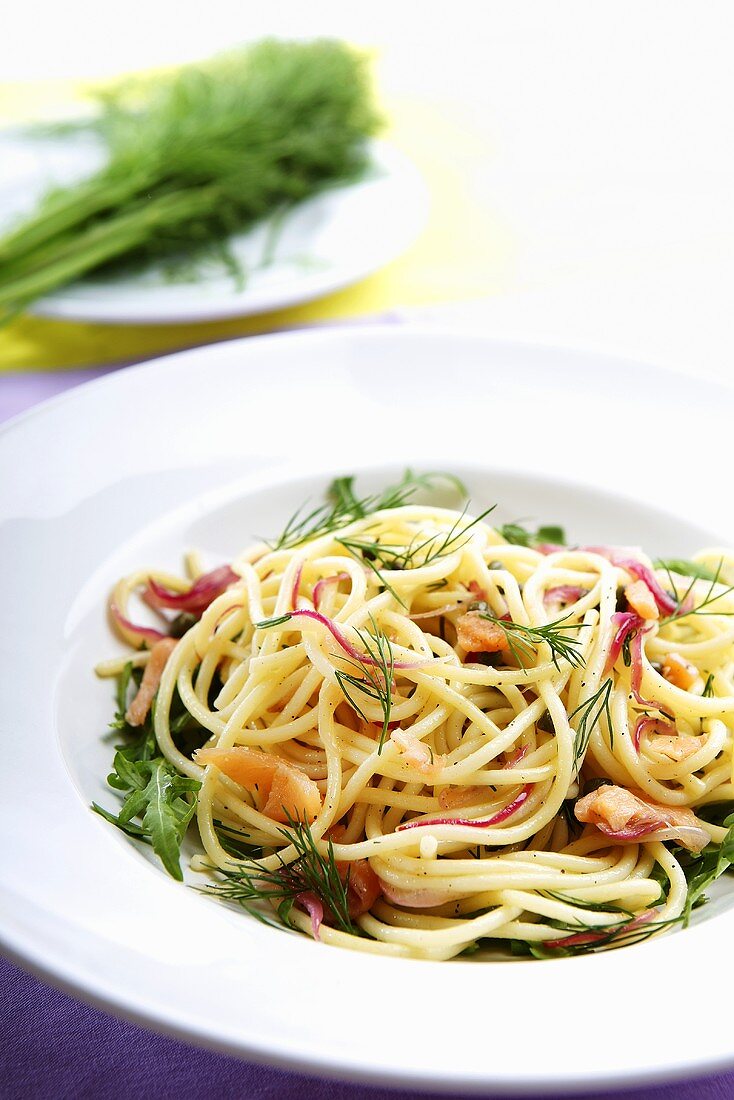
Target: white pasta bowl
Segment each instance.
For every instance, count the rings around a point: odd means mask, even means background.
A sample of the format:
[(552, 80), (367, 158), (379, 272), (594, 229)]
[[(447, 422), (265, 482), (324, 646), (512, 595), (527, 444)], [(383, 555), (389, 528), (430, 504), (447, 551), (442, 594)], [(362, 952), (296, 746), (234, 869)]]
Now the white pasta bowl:
[(730, 390), (647, 367), (579, 353), (498, 344), (481, 338), (407, 330), (352, 329), (245, 340), (172, 356), (79, 389), (10, 424), (0, 435), (0, 547), (3, 680), (1, 717), (6, 749), (0, 821), (6, 841), (0, 866), (0, 938), (8, 955), (81, 996), (164, 1031), (247, 1057), (320, 1073), (436, 1089), (487, 1092), (590, 1089), (705, 1072), (734, 1063), (728, 1018), (715, 1010), (687, 1016), (685, 1043), (674, 1041), (670, 1012), (656, 1009), (674, 981), (676, 1004), (695, 1006), (705, 977), (721, 973), (734, 927), (734, 891), (725, 883), (690, 928), (615, 952), (549, 961), (463, 959), (440, 963), (362, 955), (267, 927), (170, 879), (141, 850), (89, 810), (91, 800), (111, 803), (104, 781), (109, 762), (110, 685), (91, 674), (97, 660), (121, 651), (104, 617), (105, 598), (117, 576), (144, 563), (174, 569), (192, 546), (214, 562), (226, 560), (259, 535), (274, 533), (306, 497), (316, 498), (332, 475), (360, 471), (367, 491), (408, 466), (456, 471), (467, 483), (478, 506), (496, 502), (501, 523), (522, 517), (563, 524), (578, 541), (642, 544), (654, 554), (681, 554), (734, 539), (727, 499)]

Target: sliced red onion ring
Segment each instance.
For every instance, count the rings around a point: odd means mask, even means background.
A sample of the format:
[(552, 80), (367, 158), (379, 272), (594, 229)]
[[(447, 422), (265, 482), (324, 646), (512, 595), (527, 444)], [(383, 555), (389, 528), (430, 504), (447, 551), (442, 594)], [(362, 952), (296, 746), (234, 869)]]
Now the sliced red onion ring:
[(435, 907), (456, 899), (456, 895), (446, 890), (428, 889), (407, 889), (391, 885), (384, 880), (380, 879), (383, 895), (389, 902), (409, 908), (419, 909)]
[(649, 700), (640, 695), (640, 690), (643, 672), (642, 657), (642, 643), (644, 634), (648, 633), (650, 628), (639, 630), (633, 635), (630, 646), (632, 674), (631, 679), (631, 689), (635, 699), (641, 706), (660, 709), (659, 704), (654, 700)]
[(529, 750), (527, 744), (519, 747), (503, 766), (503, 770), (513, 768), (525, 758)]
[(302, 892), (296, 896), (295, 900), (297, 904), (307, 912), (311, 919), (311, 926), (313, 938), (318, 941), (320, 938), (320, 929), (324, 916), (324, 912), (323, 905), (319, 898), (312, 892)]
[(634, 559), (612, 553), (609, 558), (615, 566), (622, 568), (636, 577), (644, 583), (650, 591), (659, 610), (664, 614), (669, 615), (676, 611), (678, 604), (662, 587), (649, 567)]
[(177, 593), (157, 583), (154, 579), (149, 580), (145, 598), (151, 606), (195, 613), (201, 613), (220, 595), (228, 588), (242, 579), (227, 565), (223, 565), (199, 577), (186, 593)]
[(644, 733), (649, 730), (659, 733), (675, 735), (677, 731), (674, 725), (658, 717), (643, 715), (637, 719), (632, 736), (632, 740), (636, 751), (639, 753), (641, 740)]
[(605, 668), (605, 675), (609, 672), (616, 662), (629, 635), (638, 630), (645, 624), (642, 618), (635, 612), (615, 612), (610, 619), (617, 629), (613, 637)]
[(461, 602), (453, 602), (455, 603), (445, 605), (429, 611), (412, 614), (408, 617), (413, 621), (417, 621), (431, 618), (447, 614), (460, 609), (464, 606)]
[(156, 629), (139, 625), (134, 623), (122, 615), (114, 602), (111, 602), (109, 606), (110, 614), (119, 626), (123, 629), (136, 636), (139, 643), (146, 642), (153, 644), (168, 637), (168, 635)]
[(571, 585), (560, 585), (545, 591), (543, 599), (545, 605), (552, 603), (572, 603), (577, 601), (589, 593), (587, 589)]
[[(333, 621), (319, 612), (308, 609), (299, 609), (289, 613), (288, 618), (293, 619), (302, 617), (311, 619), (326, 627), (340, 646), (353, 660), (369, 665), (378, 665), (376, 661), (367, 654), (361, 652), (352, 645), (338, 625)], [(416, 669), (428, 662), (422, 660), (417, 662), (401, 662), (395, 661), (393, 665), (394, 669)]]
[(300, 588), (304, 564), (305, 563), (301, 563), (296, 573), (292, 587), (291, 598), (291, 607), (295, 612), (297, 605), (297, 601)]
[(315, 585), (313, 589), (313, 600), (315, 608), (318, 610), (322, 593), (325, 587), (338, 583), (343, 580), (350, 580), (350, 573), (342, 572), (335, 575), (320, 579)]
[(525, 785), (516, 798), (491, 818), (483, 819), (473, 819), (446, 817), (423, 820), (416, 819), (400, 824), (395, 831), (402, 831), (412, 828), (441, 825), (450, 825), (485, 828), (498, 824), (510, 817), (522, 806), (529, 796), (533, 788), (534, 784)]

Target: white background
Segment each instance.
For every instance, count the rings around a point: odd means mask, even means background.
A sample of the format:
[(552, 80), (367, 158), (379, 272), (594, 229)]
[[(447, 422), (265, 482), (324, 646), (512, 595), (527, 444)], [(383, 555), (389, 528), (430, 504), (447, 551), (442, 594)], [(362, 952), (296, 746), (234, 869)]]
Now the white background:
[(94, 3), (20, 3), (5, 11), (0, 46), (0, 76), (7, 81), (106, 76), (123, 70), (200, 57), (242, 40), (268, 33), (288, 35), (336, 34), (380, 50), (379, 79), (386, 98), (408, 95), (450, 107), (479, 144), (466, 187), (512, 233), (513, 249), (497, 291), (479, 306), (453, 307), (446, 312), (501, 336), (608, 349), (701, 374), (731, 378), (734, 271), (734, 65), (732, 61), (733, 4), (726, 2), (547, 0), (522, 2), (364, 3), (345, 2), (275, 3), (158, 0)]

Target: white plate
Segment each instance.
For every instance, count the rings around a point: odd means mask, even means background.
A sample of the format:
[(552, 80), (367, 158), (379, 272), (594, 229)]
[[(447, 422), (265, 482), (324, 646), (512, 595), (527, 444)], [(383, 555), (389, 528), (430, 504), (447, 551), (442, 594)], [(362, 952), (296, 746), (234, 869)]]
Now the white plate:
[[(425, 224), (428, 207), (428, 191), (414, 166), (399, 150), (384, 142), (371, 143), (372, 168), (362, 181), (334, 188), (298, 205), (284, 217), (280, 227), (271, 219), (228, 241), (248, 276), (240, 291), (218, 263), (200, 264), (196, 281), (168, 281), (158, 267), (140, 273), (78, 282), (35, 303), (32, 311), (43, 316), (97, 322), (141, 324), (190, 322), (261, 313), (302, 303), (339, 290), (365, 277), (399, 256), (412, 242)], [(37, 197), (53, 182), (68, 183), (96, 169), (101, 162), (100, 150), (93, 140), (77, 137), (43, 141), (5, 133), (0, 136), (0, 208), (4, 225), (32, 208)]]
[[(170, 880), (126, 839), (87, 809), (90, 798), (102, 796), (109, 748), (100, 741), (110, 714), (110, 687), (95, 680), (89, 665), (117, 648), (103, 620), (103, 597), (118, 571), (145, 560), (173, 566), (181, 549), (195, 543), (218, 561), (258, 534), (273, 532), (306, 493), (317, 493), (331, 474), (366, 468), (366, 485), (405, 465), (453, 469), (467, 477), (478, 501), (499, 500), (503, 520), (525, 516), (564, 523), (580, 540), (643, 542), (654, 552), (686, 554), (702, 543), (734, 539), (729, 485), (732, 391), (618, 360), (417, 330), (341, 329), (238, 341), (172, 356), (80, 388), (15, 421), (0, 434), (0, 646), (4, 774), (0, 813), (0, 937), (9, 954), (73, 992), (151, 1026), (254, 1059), (329, 1074), (448, 1090), (516, 1092), (586, 1089), (690, 1075), (734, 1064), (729, 1014), (712, 999), (700, 1010), (700, 994), (727, 967), (734, 926), (732, 889), (727, 886), (690, 929), (617, 952), (562, 960), (434, 963), (375, 957), (334, 949), (260, 925)], [(668, 1012), (669, 995), (683, 1016)]]

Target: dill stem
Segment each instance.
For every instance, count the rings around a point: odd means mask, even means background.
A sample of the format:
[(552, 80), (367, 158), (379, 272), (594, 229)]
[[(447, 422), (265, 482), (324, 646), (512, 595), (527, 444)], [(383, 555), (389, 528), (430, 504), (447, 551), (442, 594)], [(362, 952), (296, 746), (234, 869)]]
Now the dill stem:
[(141, 203), (128, 213), (94, 225), (80, 236), (62, 238), (59, 243), (44, 250), (42, 263), (5, 284), (0, 290), (0, 308), (25, 300), (31, 300), (86, 274), (94, 268), (140, 244), (148, 238), (151, 228), (172, 227), (211, 208), (212, 189), (195, 193), (186, 192), (174, 193)]
[(43, 207), (33, 219), (22, 224), (5, 236), (0, 243), (0, 263), (8, 266), (68, 230), (73, 230), (86, 220), (128, 199), (138, 188), (138, 184), (132, 184), (128, 177), (116, 181), (110, 178), (94, 179), (78, 186), (78, 190), (49, 197)]

